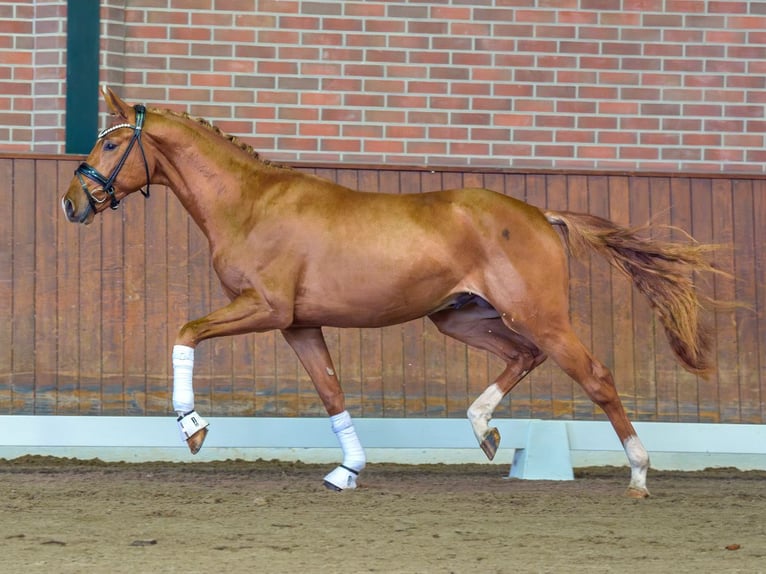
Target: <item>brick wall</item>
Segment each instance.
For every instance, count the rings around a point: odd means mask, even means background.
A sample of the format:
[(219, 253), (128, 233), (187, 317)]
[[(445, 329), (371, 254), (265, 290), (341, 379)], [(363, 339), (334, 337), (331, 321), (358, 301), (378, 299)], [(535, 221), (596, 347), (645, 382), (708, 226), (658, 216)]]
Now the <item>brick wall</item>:
[(0, 3), (0, 151), (25, 151), (58, 152), (63, 150), (66, 71), (66, 34), (65, 30), (66, 0), (12, 0)]
[[(679, 0), (451, 0), (440, 1), (158, 0), (105, 0), (102, 9), (102, 80), (116, 86), (127, 99), (189, 110), (245, 138), (268, 157), (288, 161), (580, 168), (716, 172), (765, 172), (766, 2)], [(0, 3), (0, 150), (62, 150), (64, 1), (25, 0)]]

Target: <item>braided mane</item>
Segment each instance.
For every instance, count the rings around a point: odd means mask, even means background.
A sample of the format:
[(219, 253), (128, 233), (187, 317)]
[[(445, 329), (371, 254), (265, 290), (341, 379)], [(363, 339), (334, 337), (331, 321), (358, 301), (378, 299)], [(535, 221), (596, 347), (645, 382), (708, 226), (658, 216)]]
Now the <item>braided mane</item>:
[(265, 165), (277, 168), (292, 170), (292, 167), (261, 158), (259, 153), (250, 145), (240, 140), (237, 136), (226, 133), (206, 119), (192, 116), (186, 112), (178, 112), (167, 109), (154, 109), (153, 111), (172, 116), (188, 119), (202, 126), (211, 131), (223, 139), (228, 141), (249, 155), (257, 161)]

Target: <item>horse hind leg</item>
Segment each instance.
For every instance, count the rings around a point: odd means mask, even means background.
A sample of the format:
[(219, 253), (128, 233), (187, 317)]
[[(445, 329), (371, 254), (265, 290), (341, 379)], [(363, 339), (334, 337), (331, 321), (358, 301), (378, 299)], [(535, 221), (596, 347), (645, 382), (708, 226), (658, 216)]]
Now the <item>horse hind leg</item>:
[(646, 484), (646, 478), (650, 461), (647, 453), (627, 415), (616, 388), (612, 374), (607, 367), (594, 358), (572, 331), (570, 326), (549, 335), (539, 342), (540, 346), (547, 351), (556, 363), (580, 385), (591, 400), (604, 411), (611, 423), (623, 446), (631, 467), (631, 479), (625, 495), (634, 498), (642, 498), (650, 496)]
[(471, 305), (458, 309), (445, 310), (428, 316), (441, 332), (474, 347), (491, 352), (506, 362), (506, 367), (499, 377), (483, 391), (468, 408), (467, 415), (480, 447), (490, 461), (494, 458), (500, 443), (500, 433), (496, 427), (490, 427), (489, 423), (495, 410), (503, 398), (532, 370), (546, 360), (546, 355), (526, 338), (508, 328), (503, 322), (495, 309), (482, 305)]

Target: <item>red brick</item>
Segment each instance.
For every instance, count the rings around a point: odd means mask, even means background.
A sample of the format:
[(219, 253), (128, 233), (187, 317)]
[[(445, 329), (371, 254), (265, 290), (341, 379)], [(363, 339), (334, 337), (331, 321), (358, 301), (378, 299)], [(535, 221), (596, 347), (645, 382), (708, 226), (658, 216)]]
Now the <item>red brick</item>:
[(555, 115), (540, 115), (536, 117), (534, 126), (548, 128), (570, 128), (575, 126), (575, 118), (570, 115), (557, 114)]
[(578, 157), (600, 159), (611, 159), (616, 158), (617, 147), (612, 146), (586, 146), (578, 146)]
[(414, 19), (412, 20), (425, 19), (429, 19), (429, 10), (427, 6), (403, 5), (391, 4), (387, 6), (387, 16), (391, 18)]
[(319, 121), (319, 109), (312, 107), (285, 107), (279, 109), (278, 116), (280, 120), (288, 120), (298, 122), (298, 123), (310, 121)]
[(449, 153), (459, 155), (489, 156), (490, 145), (485, 143), (473, 142), (464, 142), (454, 141), (449, 143)]
[(492, 149), (492, 155), (497, 156), (519, 157), (532, 156), (533, 148), (530, 144), (516, 143), (510, 143), (508, 144), (493, 144)]
[(412, 141), (406, 143), (406, 149), (408, 154), (447, 154), (447, 143), (445, 142), (430, 141), (426, 142), (418, 141)]
[(257, 93), (256, 102), (261, 103), (288, 104), (297, 104), (298, 100), (298, 95), (294, 93), (288, 93), (281, 91), (272, 91), (262, 90)]
[(363, 48), (370, 48), (374, 47), (379, 48), (385, 48), (388, 44), (385, 34), (346, 34), (346, 46), (352, 46), (356, 48), (362, 47)]
[(363, 21), (357, 18), (322, 18), (322, 30), (359, 31), (363, 30)]
[(758, 118), (764, 117), (764, 107), (759, 105), (727, 105), (724, 109), (724, 116), (735, 118), (737, 117)]
[(386, 34), (396, 34), (405, 32), (406, 26), (405, 21), (399, 20), (391, 20), (380, 18), (364, 20), (364, 28), (366, 32), (378, 32)]
[(318, 139), (313, 138), (278, 137), (278, 149), (283, 150), (293, 150), (314, 151), (318, 149)]
[(643, 159), (641, 160), (655, 159), (659, 159), (659, 150), (654, 147), (640, 147), (627, 146), (618, 148), (618, 157), (621, 159)]
[(406, 112), (398, 110), (369, 110), (365, 112), (365, 121), (375, 123), (406, 123)]
[(421, 126), (399, 125), (387, 125), (385, 129), (385, 134), (387, 138), (406, 139), (424, 139), (427, 129)]
[(444, 96), (437, 96), (429, 98), (430, 107), (437, 109), (465, 110), (470, 108), (470, 101), (467, 97)]
[(598, 112), (602, 114), (611, 115), (636, 115), (639, 113), (641, 104), (636, 102), (624, 101), (600, 101), (598, 104)]
[(322, 78), (321, 86), (322, 90), (343, 92), (350, 91), (358, 91), (363, 84), (363, 81), (359, 79), (355, 79), (338, 77), (332, 77), (328, 78)]
[(519, 114), (513, 113), (501, 114), (499, 113), (494, 115), (494, 125), (515, 126), (530, 126), (533, 122), (533, 116), (525, 114)]
[(306, 106), (317, 106), (321, 107), (330, 106), (339, 106), (342, 102), (342, 95), (337, 93), (329, 93), (325, 91), (320, 92), (305, 92), (300, 95), (300, 104)]
[(606, 131), (600, 133), (598, 136), (598, 143), (602, 144), (625, 145), (630, 145), (638, 143), (638, 133), (634, 131)]
[(658, 146), (672, 146), (680, 144), (680, 134), (671, 132), (645, 132), (640, 135), (639, 141), (641, 145)]
[(630, 11), (653, 12), (661, 12), (665, 9), (664, 0), (624, 0), (623, 6), (623, 10)]
[(407, 118), (409, 122), (419, 124), (430, 124), (445, 125), (449, 124), (449, 114), (444, 112), (422, 111), (411, 111), (407, 113)]
[(365, 139), (379, 139), (383, 137), (383, 127), (378, 125), (367, 125), (352, 124), (348, 125), (343, 125), (342, 134), (345, 137)]
[(364, 17), (365, 21), (368, 25), (372, 22), (379, 22), (381, 17), (385, 16), (386, 10), (385, 4), (371, 0), (363, 2), (351, 3), (348, 2), (344, 4), (344, 14), (348, 16), (353, 16)]
[(399, 154), (404, 154), (405, 150), (405, 144), (403, 141), (393, 140), (366, 140), (364, 143), (364, 152), (390, 154), (394, 153)]
[(620, 119), (619, 124), (619, 128), (625, 130), (657, 130), (660, 126), (660, 122), (659, 118), (637, 117), (625, 117)]
[(469, 129), (462, 127), (440, 126), (430, 126), (428, 129), (428, 137), (433, 139), (452, 140), (465, 140), (469, 139)]
[(737, 149), (707, 148), (704, 153), (704, 159), (708, 161), (723, 162), (727, 162), (731, 161), (740, 162), (744, 160), (744, 150)]
[(721, 144), (721, 135), (716, 133), (683, 133), (681, 139), (682, 145), (694, 147), (706, 147), (710, 146), (719, 147)]
[(527, 142), (553, 142), (553, 131), (549, 130), (535, 129), (526, 130), (520, 129), (516, 129), (513, 133), (513, 137), (514, 141)]
[[(516, 50), (516, 41), (509, 39), (501, 39), (477, 38), (475, 42), (475, 49), (477, 50), (499, 52), (512, 52)], [(548, 46), (555, 43), (548, 43)], [(522, 51), (522, 48), (518, 49)]]
[(407, 23), (407, 32), (412, 34), (425, 35), (443, 35), (448, 33), (449, 24), (446, 22), (438, 22), (418, 20), (409, 20)]
[(307, 16), (301, 15), (299, 16), (281, 16), (279, 19), (279, 27), (283, 29), (312, 30), (321, 30), (321, 22), (319, 17), (313, 16)]
[(558, 113), (571, 114), (593, 114), (597, 112), (597, 106), (596, 102), (577, 100), (571, 101), (560, 101), (556, 102), (556, 110)]
[(437, 51), (418, 51), (413, 53), (408, 54), (404, 52), (400, 52), (402, 59), (399, 61), (404, 62), (408, 60), (413, 64), (443, 65), (450, 63), (450, 53)]
[(314, 137), (336, 137), (340, 135), (340, 126), (335, 123), (302, 123), (299, 132), (301, 136)]
[(374, 107), (383, 107), (385, 104), (385, 96), (381, 94), (366, 94), (352, 93), (350, 94), (345, 94), (344, 99), (344, 105), (349, 106), (363, 107), (367, 108)]
[(574, 146), (568, 145), (535, 145), (535, 154), (539, 156), (556, 157), (574, 157)]
[(362, 120), (362, 111), (360, 110), (344, 108), (326, 108), (320, 111), (320, 116), (322, 121), (337, 122), (358, 122)]
[(379, 50), (371, 49), (366, 51), (366, 60), (369, 62), (389, 62), (402, 63), (407, 61), (407, 52), (398, 50)]
[(258, 12), (297, 13), (299, 13), (299, 0), (258, 0)]

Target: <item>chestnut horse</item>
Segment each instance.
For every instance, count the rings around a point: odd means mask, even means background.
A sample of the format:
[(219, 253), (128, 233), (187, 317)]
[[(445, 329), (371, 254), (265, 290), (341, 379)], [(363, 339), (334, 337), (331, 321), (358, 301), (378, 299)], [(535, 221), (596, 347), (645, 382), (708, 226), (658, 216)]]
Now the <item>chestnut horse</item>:
[(195, 411), (192, 378), (195, 346), (212, 337), (279, 329), (308, 372), (327, 411), (343, 452), (343, 462), (325, 477), (325, 485), (336, 490), (354, 488), (367, 459), (352, 424), (321, 327), (383, 327), (427, 316), (443, 334), (501, 357), (507, 367), (468, 408), (467, 415), (482, 450), (492, 459), (501, 436), (488, 424), (498, 403), (531, 371), (550, 356), (607, 415), (626, 452), (632, 470), (627, 495), (645, 498), (649, 458), (621, 403), (610, 371), (592, 355), (573, 331), (569, 318), (567, 248), (594, 250), (623, 272), (650, 301), (667, 333), (673, 351), (686, 369), (697, 374), (710, 371), (708, 335), (699, 325), (698, 311), (706, 299), (697, 295), (690, 278), (694, 271), (713, 271), (705, 259), (706, 246), (659, 241), (592, 215), (544, 210), (487, 189), (459, 189), (407, 195), (361, 192), (263, 160), (249, 147), (204, 121), (174, 112), (128, 105), (106, 87), (102, 95), (118, 123), (102, 131), (86, 162), (80, 164), (61, 204), (69, 221), (87, 224), (108, 207), (116, 208), (124, 197), (140, 189), (148, 197), (150, 183), (169, 187), (209, 240), (213, 266), (231, 303), (181, 327), (172, 354), (174, 374), (172, 403), (182, 432), (193, 454), (201, 448), (209, 424)]

